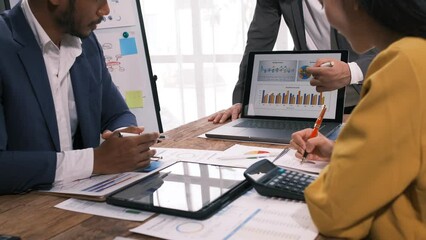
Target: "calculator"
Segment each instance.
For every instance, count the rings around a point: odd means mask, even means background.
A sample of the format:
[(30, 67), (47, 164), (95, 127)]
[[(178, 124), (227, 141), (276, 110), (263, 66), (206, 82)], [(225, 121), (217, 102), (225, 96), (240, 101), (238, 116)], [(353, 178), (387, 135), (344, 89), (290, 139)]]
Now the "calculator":
[(315, 180), (315, 177), (307, 174), (278, 167), (273, 163), (266, 159), (263, 159), (250, 166), (244, 173), (245, 178), (252, 184), (258, 193), (265, 196), (285, 198), (295, 200), (304, 201), (304, 190), (311, 182)]

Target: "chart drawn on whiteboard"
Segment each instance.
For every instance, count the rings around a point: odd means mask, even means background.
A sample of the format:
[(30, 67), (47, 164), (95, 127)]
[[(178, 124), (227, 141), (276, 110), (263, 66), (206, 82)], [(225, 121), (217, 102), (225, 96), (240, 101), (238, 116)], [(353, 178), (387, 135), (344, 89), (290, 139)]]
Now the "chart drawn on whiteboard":
[[(115, 83), (122, 93), (126, 91), (138, 89), (138, 90), (142, 90), (141, 83), (134, 78), (140, 78), (140, 69), (133, 66), (135, 62), (140, 62), (144, 61), (138, 53), (138, 49), (135, 37), (124, 38), (122, 34), (131, 36), (136, 34), (125, 31), (126, 32), (98, 33), (97, 35), (103, 49), (107, 67)], [(131, 41), (123, 41), (123, 39), (129, 39), (127, 38), (134, 39)]]

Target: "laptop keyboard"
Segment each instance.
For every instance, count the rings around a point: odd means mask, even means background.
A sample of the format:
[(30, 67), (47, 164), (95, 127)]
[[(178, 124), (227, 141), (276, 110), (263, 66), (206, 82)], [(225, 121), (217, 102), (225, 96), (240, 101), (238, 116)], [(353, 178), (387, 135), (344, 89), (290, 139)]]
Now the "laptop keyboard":
[(274, 129), (286, 129), (295, 131), (307, 128), (312, 128), (314, 123), (295, 121), (277, 121), (253, 119), (254, 120), (246, 120), (234, 126), (235, 127), (255, 128)]

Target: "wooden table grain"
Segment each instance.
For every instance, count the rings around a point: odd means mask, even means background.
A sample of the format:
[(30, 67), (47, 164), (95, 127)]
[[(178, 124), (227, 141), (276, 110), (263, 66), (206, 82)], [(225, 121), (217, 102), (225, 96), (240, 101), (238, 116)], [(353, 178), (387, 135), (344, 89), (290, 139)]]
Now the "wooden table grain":
[[(158, 239), (151, 237), (132, 233), (128, 230), (144, 223), (138, 222), (121, 220), (68, 211), (53, 207), (67, 198), (46, 195), (35, 192), (32, 192), (21, 195), (10, 195), (0, 196), (0, 234), (19, 236), (24, 239), (112, 239), (118, 236), (127, 237), (137, 239)], [(207, 117), (176, 128), (165, 133), (165, 139), (154, 147), (180, 148), (214, 150), (224, 150), (240, 142), (234, 141), (228, 141), (199, 138), (198, 136), (218, 126), (220, 126), (207, 121)], [(282, 148), (283, 146), (273, 144), (243, 143), (245, 145), (269, 147), (274, 148)]]

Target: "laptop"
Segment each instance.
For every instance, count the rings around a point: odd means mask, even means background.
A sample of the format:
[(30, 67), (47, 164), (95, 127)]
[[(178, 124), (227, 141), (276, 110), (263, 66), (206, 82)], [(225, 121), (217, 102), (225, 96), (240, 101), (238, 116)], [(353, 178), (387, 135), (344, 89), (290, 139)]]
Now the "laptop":
[(326, 104), (327, 108), (320, 131), (323, 135), (328, 136), (340, 126), (343, 119), (345, 88), (321, 93), (317, 92), (314, 87), (310, 85), (311, 75), (306, 72), (306, 67), (314, 65), (318, 58), (332, 58), (347, 62), (348, 58), (348, 52), (344, 50), (324, 50), (319, 51), (283, 51), (249, 52), (247, 82), (245, 86), (241, 117), (236, 120), (223, 125), (206, 133), (206, 137), (235, 140), (287, 144), (291, 139), (291, 134), (299, 130), (313, 127), (323, 105)]

